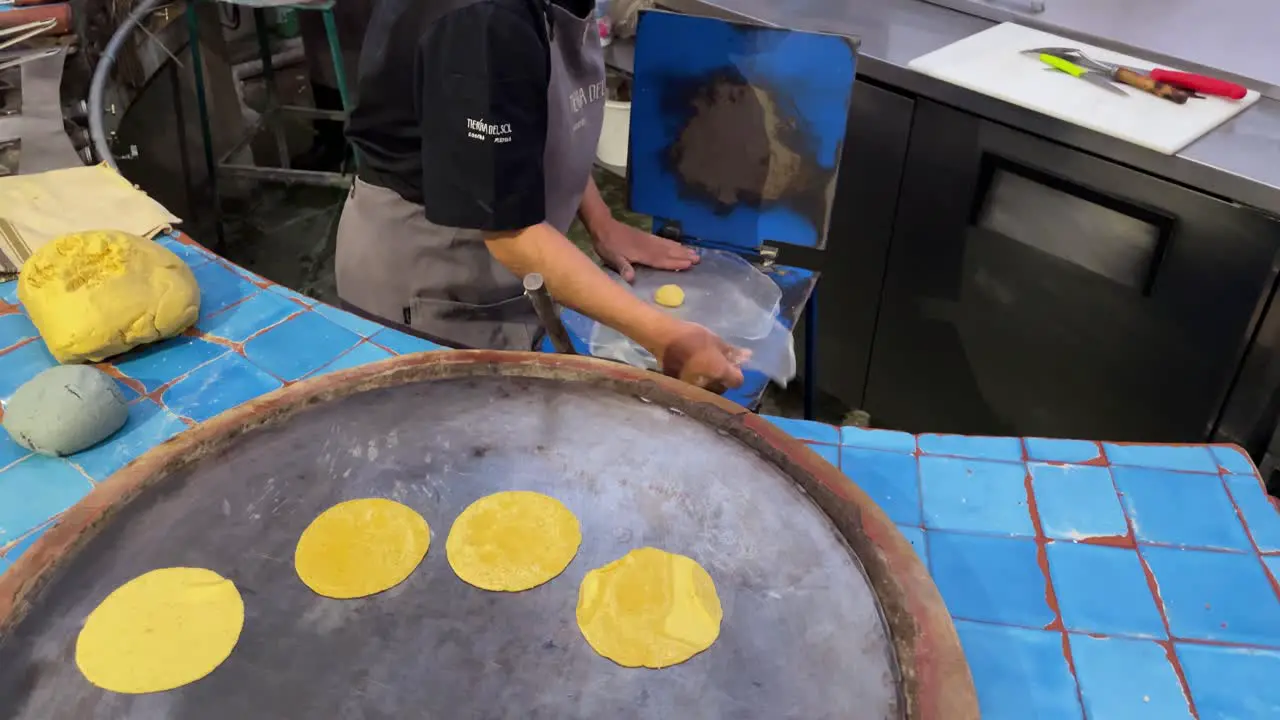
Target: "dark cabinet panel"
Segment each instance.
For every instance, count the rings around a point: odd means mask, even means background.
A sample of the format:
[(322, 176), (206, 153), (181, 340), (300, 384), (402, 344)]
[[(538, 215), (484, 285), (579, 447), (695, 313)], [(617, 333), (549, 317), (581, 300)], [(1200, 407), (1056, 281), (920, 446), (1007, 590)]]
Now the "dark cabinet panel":
[(862, 404), (877, 309), (888, 255), (901, 176), (911, 125), (914, 100), (860, 80), (854, 87), (829, 230), (828, 245), (822, 253), (784, 246), (781, 257), (784, 263), (819, 270), (822, 274), (818, 284), (817, 371), (819, 388), (848, 407), (858, 408)]
[(1273, 493), (1280, 495), (1280, 485), (1273, 475), (1280, 457), (1280, 320), (1280, 305), (1273, 290), (1271, 300), (1263, 314), (1227, 400), (1212, 439), (1216, 442), (1235, 443), (1246, 449), (1258, 464)]
[(917, 101), (865, 402), (875, 424), (920, 431), (1103, 438), (1156, 441), (1197, 441), (1209, 437), (1274, 277), (1280, 226), (1258, 213), (1077, 151), (928, 101)]

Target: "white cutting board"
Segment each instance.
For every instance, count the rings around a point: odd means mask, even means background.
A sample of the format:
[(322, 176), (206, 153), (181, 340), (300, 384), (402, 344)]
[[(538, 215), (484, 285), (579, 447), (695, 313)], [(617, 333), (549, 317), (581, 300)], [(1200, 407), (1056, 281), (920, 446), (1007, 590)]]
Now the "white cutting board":
[(1128, 93), (1128, 98), (1116, 95), (1078, 78), (1057, 71), (1046, 72), (1047, 66), (1035, 57), (1020, 54), (1022, 50), (1043, 47), (1073, 47), (1098, 60), (1144, 70), (1158, 67), (1175, 70), (1180, 68), (1145, 61), (1011, 23), (1003, 23), (911, 61), (907, 66), (917, 72), (1165, 154), (1174, 154), (1257, 101), (1261, 94), (1252, 90), (1240, 101), (1214, 97), (1191, 98), (1182, 106), (1124, 85), (1116, 85)]

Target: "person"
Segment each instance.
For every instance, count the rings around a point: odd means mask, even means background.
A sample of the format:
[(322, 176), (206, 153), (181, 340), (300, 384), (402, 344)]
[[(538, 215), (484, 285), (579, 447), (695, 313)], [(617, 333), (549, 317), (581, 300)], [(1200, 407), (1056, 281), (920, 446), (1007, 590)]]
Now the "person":
[(615, 221), (590, 175), (603, 117), (605, 88), (603, 55), (591, 0), (380, 0), (374, 11), (362, 50), (359, 97), (347, 130), (358, 157), (358, 177), (346, 200), (338, 228), (335, 267), (338, 298), (354, 312), (454, 347), (530, 350), (540, 330), (530, 302), (523, 296), (522, 277), (537, 271), (557, 301), (625, 334), (654, 355), (665, 373), (713, 390), (741, 385), (740, 353), (705, 328), (666, 315), (613, 280), (565, 236), (575, 215), (581, 218), (599, 255), (629, 280), (635, 264), (680, 271), (697, 262), (696, 251)]

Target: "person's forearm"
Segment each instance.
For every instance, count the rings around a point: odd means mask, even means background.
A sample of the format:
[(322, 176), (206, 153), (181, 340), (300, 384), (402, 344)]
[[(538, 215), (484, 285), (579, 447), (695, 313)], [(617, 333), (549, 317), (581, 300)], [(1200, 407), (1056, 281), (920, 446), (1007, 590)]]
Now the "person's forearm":
[(679, 323), (636, 297), (629, 291), (611, 279), (561, 233), (543, 222), (518, 232), (491, 236), (486, 239), (487, 247), (496, 260), (519, 278), (534, 271), (541, 274), (549, 291), (558, 302), (630, 337), (659, 358), (664, 347), (672, 340)]
[(593, 178), (589, 175), (580, 206), (578, 215), (593, 241), (598, 240), (610, 224), (614, 222), (611, 210), (604, 200)]

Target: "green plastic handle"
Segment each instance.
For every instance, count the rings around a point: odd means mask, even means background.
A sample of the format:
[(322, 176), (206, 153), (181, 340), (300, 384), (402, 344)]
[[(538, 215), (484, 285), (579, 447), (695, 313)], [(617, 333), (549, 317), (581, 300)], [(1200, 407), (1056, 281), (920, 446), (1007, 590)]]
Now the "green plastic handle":
[(1086, 74), (1088, 70), (1061, 58), (1051, 55), (1041, 53), (1038, 58), (1043, 62), (1048, 65), (1078, 78)]

